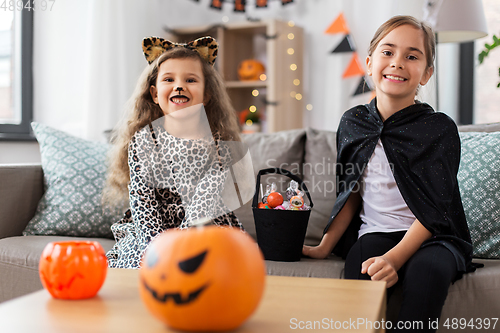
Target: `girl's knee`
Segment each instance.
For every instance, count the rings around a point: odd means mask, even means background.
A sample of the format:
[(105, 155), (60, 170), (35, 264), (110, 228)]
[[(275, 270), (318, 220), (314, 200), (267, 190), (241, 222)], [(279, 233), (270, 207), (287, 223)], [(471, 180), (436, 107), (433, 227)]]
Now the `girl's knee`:
[(456, 262), (452, 253), (444, 247), (440, 245), (433, 245), (419, 250), (407, 263), (406, 273), (407, 277), (415, 281), (414, 283), (426, 283), (430, 282), (448, 286), (451, 282), (457, 273)]

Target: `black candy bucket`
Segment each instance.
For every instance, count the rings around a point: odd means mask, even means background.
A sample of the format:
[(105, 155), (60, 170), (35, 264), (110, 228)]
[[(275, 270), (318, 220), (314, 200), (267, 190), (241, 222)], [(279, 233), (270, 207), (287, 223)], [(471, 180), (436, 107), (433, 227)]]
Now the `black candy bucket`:
[(286, 210), (262, 209), (258, 209), (258, 201), (261, 176), (271, 174), (278, 174), (286, 176), (298, 183), (300, 188), (307, 196), (310, 208), (312, 209), (313, 203), (307, 188), (301, 179), (285, 169), (277, 168), (261, 169), (257, 175), (256, 186), (256, 190), (253, 198), (252, 207), (255, 223), (257, 239), (258, 244), (266, 260), (279, 261), (300, 261), (309, 218), (311, 210)]

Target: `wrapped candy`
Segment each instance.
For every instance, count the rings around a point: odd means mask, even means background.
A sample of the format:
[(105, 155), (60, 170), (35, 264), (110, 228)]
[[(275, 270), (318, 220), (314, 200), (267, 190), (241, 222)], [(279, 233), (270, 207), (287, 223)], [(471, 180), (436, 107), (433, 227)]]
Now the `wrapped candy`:
[(292, 180), (289, 185), (289, 186), (286, 191), (285, 196), (287, 201), (291, 201), (289, 200), (294, 196), (295, 196), (300, 192), (298, 189), (298, 182)]
[(269, 205), (269, 206), (273, 208), (282, 204), (284, 200), (283, 199), (282, 195), (278, 192), (276, 191), (270, 193), (267, 198), (267, 202)]
[[(266, 192), (262, 194), (262, 202), (258, 203), (258, 208), (263, 209), (290, 210), (310, 210), (310, 208), (304, 201), (304, 192), (300, 191), (298, 187), (298, 183), (292, 180), (290, 184), (285, 193), (286, 201), (283, 197), (277, 190), (277, 186), (274, 182), (270, 185), (266, 185)], [(262, 192), (262, 186), (261, 188), (261, 194)]]
[(263, 203), (267, 203), (267, 197), (268, 197), (270, 193), (275, 192), (277, 191), (277, 187), (276, 183), (273, 182), (271, 185), (266, 185), (266, 191), (264, 195), (262, 197), (262, 201)]
[(290, 204), (292, 208), (290, 209), (295, 210), (299, 210), (304, 204), (304, 200), (302, 196), (300, 195), (295, 195), (297, 196), (293, 196), (290, 200)]
[(258, 204), (258, 208), (261, 209), (271, 209), (271, 207), (266, 203), (261, 202)]
[(310, 206), (305, 203), (302, 205), (303, 206), (298, 209), (300, 210), (309, 210), (311, 209)]

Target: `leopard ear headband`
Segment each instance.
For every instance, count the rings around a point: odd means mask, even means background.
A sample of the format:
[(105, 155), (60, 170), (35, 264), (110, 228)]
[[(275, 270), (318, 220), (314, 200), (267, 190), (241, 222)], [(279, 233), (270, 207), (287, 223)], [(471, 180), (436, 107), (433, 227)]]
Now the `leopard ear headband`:
[(185, 44), (181, 43), (174, 43), (159, 37), (147, 37), (143, 39), (142, 46), (145, 57), (149, 64), (150, 64), (162, 54), (167, 51), (176, 47), (184, 47), (188, 49), (196, 51), (203, 59), (213, 66), (217, 57), (218, 49), (218, 44), (214, 38), (208, 36), (206, 37), (202, 37)]

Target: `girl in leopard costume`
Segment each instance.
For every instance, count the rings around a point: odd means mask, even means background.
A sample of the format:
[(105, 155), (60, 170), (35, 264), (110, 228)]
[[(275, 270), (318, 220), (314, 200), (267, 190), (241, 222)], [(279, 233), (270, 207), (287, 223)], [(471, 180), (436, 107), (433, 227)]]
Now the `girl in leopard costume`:
[(126, 197), (127, 189), (130, 207), (121, 220), (113, 224), (111, 228), (117, 242), (107, 254), (109, 268), (139, 268), (142, 256), (150, 242), (163, 231), (170, 228), (188, 228), (198, 219), (209, 218), (217, 225), (226, 225), (243, 229), (236, 216), (225, 206), (220, 194), (231, 162), (231, 151), (221, 142), (240, 141), (237, 120), (221, 78), (213, 67), (217, 51), (217, 44), (214, 38), (205, 37), (186, 44), (177, 44), (155, 37), (150, 37), (143, 40), (144, 54), (149, 63), (141, 77), (133, 97), (131, 110), (118, 129), (114, 138), (110, 169), (103, 199), (109, 203), (118, 202)]

